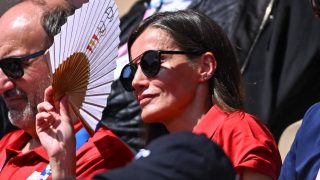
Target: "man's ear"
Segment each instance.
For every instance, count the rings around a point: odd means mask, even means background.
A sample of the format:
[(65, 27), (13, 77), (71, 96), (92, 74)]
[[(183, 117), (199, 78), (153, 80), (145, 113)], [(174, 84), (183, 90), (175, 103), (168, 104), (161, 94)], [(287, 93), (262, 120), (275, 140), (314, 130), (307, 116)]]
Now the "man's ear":
[(211, 52), (205, 52), (205, 53), (201, 55), (200, 59), (198, 60), (199, 76), (199, 82), (203, 82), (207, 81), (213, 76), (215, 71), (217, 67), (217, 63), (213, 53)]

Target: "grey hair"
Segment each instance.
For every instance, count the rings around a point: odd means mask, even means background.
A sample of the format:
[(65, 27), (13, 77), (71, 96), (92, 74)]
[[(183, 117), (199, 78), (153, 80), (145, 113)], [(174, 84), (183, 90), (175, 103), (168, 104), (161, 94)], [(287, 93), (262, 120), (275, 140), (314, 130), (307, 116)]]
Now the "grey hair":
[(52, 9), (48, 11), (45, 11), (43, 16), (42, 19), (42, 25), (47, 34), (50, 38), (52, 41), (53, 39), (53, 37), (58, 34), (61, 30), (61, 26), (67, 21), (67, 17), (72, 14), (73, 14), (74, 10), (73, 8), (68, 9), (61, 6), (59, 6), (57, 7)]

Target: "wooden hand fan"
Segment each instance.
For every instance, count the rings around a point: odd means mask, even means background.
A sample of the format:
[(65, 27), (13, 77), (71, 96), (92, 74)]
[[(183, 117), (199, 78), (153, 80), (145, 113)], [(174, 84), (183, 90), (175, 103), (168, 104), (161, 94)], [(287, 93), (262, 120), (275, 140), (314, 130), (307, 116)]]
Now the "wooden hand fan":
[(111, 84), (114, 79), (114, 71), (116, 67), (116, 59), (118, 54), (119, 36), (120, 32), (118, 11), (114, 0), (91, 0), (75, 11), (74, 15), (68, 17), (67, 22), (61, 28), (61, 32), (54, 37), (54, 43), (50, 48), (48, 61), (50, 72), (52, 76), (52, 85), (55, 93), (53, 97), (57, 100), (61, 99), (64, 95), (68, 96), (71, 109), (81, 120), (86, 129), (92, 134), (95, 130), (102, 116), (102, 112), (107, 103), (107, 98), (111, 90)]

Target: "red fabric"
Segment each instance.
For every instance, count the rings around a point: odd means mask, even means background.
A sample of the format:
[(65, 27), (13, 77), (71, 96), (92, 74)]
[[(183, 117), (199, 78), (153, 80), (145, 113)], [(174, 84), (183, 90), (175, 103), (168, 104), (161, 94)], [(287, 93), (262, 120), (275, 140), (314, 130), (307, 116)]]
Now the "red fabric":
[[(76, 155), (77, 159), (76, 166), (76, 174), (77, 178), (90, 178), (94, 175), (99, 172), (118, 167), (123, 166), (132, 160), (133, 155), (127, 146), (109, 130), (102, 126), (88, 141), (78, 149)], [(18, 130), (10, 133), (1, 139), (0, 144), (0, 179), (26, 179), (33, 173), (37, 171), (41, 173), (47, 165), (49, 163), (47, 153), (43, 147), (38, 147), (26, 153), (22, 153), (21, 150), (31, 138), (29, 135), (22, 130)], [(81, 128), (81, 124), (75, 124), (75, 130), (77, 131)]]
[(244, 112), (237, 111), (235, 112), (224, 112), (216, 105), (209, 110), (209, 111), (199, 122), (193, 130), (194, 133), (199, 134), (204, 133), (212, 140), (219, 144), (224, 150), (231, 160), (235, 168), (240, 175), (242, 175), (243, 168), (247, 168), (271, 177), (274, 179), (278, 178), (282, 164), (280, 155), (275, 141), (272, 135), (265, 126), (254, 117)]

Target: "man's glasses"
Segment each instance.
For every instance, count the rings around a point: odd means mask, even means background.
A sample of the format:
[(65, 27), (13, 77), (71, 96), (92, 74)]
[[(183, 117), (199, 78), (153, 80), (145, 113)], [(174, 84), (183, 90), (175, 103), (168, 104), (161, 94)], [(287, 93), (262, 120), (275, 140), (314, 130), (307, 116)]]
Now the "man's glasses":
[[(150, 78), (155, 77), (158, 73), (160, 69), (161, 65), (161, 55), (164, 54), (182, 54), (195, 55), (199, 55), (203, 53), (197, 52), (176, 51), (152, 50), (148, 50), (143, 53), (129, 63), (129, 64), (125, 65), (121, 72), (120, 77), (119, 79), (123, 86), (127, 91), (131, 91), (134, 90), (132, 86), (132, 82), (136, 72), (139, 64), (141, 68), (144, 75)], [(138, 63), (133, 63), (139, 60), (141, 58), (140, 62)]]
[(17, 79), (21, 78), (24, 74), (24, 61), (38, 57), (42, 55), (44, 55), (45, 52), (44, 49), (33, 54), (22, 57), (15, 57), (7, 58), (0, 60), (0, 67), (5, 75), (9, 78), (12, 79)]

